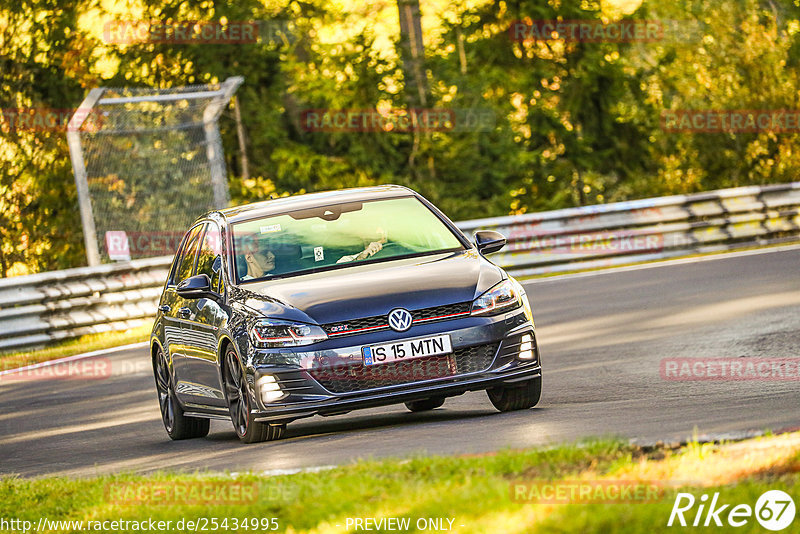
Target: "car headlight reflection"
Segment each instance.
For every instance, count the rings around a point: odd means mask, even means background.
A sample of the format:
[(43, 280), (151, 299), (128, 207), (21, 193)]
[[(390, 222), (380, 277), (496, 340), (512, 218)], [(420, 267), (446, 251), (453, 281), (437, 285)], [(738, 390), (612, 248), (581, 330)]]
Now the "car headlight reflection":
[(258, 320), (251, 328), (251, 336), (254, 343), (257, 347), (267, 348), (300, 346), (313, 344), (327, 339), (327, 335), (320, 326), (279, 320)]

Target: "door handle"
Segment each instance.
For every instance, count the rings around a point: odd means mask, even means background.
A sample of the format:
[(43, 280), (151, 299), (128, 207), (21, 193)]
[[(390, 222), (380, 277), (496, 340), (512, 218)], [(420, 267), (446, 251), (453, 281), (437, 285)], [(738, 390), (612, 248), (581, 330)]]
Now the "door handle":
[(183, 318), (187, 318), (190, 316), (191, 312), (191, 310), (187, 307), (183, 307), (179, 310), (182, 317)]
[(169, 305), (163, 305), (158, 308), (161, 312), (168, 313), (170, 310), (171, 309)]

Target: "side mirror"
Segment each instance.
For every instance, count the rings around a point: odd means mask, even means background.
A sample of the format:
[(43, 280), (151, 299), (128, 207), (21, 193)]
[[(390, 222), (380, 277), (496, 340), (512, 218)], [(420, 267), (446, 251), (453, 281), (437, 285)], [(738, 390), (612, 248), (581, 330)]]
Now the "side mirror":
[(478, 250), (481, 254), (489, 254), (498, 251), (504, 247), (506, 243), (506, 238), (501, 234), (499, 232), (487, 230), (483, 230), (475, 233), (475, 243)]
[(205, 274), (200, 274), (188, 278), (179, 283), (176, 289), (177, 294), (182, 297), (192, 299), (213, 297), (214, 295), (211, 290), (210, 278)]

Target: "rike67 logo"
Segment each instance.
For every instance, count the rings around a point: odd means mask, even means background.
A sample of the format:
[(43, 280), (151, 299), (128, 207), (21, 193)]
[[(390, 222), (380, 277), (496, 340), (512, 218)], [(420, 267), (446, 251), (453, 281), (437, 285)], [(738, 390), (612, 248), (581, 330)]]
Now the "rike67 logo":
[(745, 526), (752, 520), (753, 516), (762, 527), (771, 531), (782, 531), (792, 524), (796, 514), (795, 504), (791, 496), (781, 490), (771, 490), (762, 494), (756, 502), (754, 508), (747, 504), (738, 504), (722, 503), (719, 498), (719, 493), (714, 493), (710, 501), (708, 495), (704, 494), (697, 500), (691, 493), (678, 493), (666, 526), (721, 527), (726, 525), (735, 528)]

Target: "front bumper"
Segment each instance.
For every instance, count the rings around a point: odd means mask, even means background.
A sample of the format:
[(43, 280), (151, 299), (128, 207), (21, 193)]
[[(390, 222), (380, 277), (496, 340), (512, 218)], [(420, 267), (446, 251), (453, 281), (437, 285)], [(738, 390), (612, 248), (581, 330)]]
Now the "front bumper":
[[(294, 352), (289, 350), (253, 351), (248, 359), (249, 379), (257, 408), (256, 422), (284, 422), (315, 415), (336, 415), (359, 409), (406, 402), (438, 396), (450, 397), (472, 391), (513, 384), (541, 376), (541, 364), (533, 326), (521, 309), (494, 317), (469, 317), (416, 327), (404, 333), (390, 331), (331, 340), (312, 352)], [(366, 345), (449, 333), (453, 349), (450, 355), (428, 357), (391, 364), (364, 366), (361, 348)], [(261, 377), (268, 374), (274, 377), (284, 395), (280, 400), (265, 404), (260, 397), (257, 385)], [(528, 333), (533, 340), (533, 359), (518, 358), (521, 338)]]

